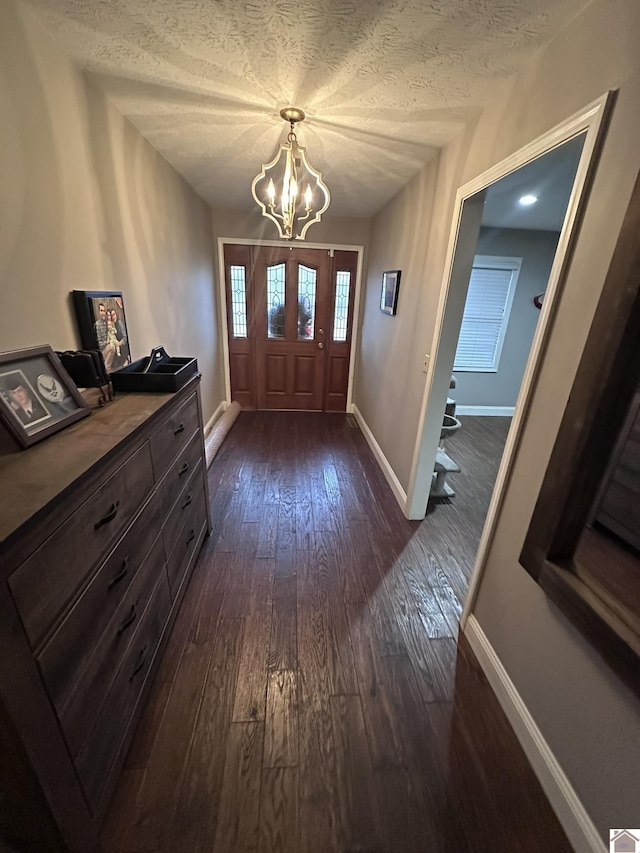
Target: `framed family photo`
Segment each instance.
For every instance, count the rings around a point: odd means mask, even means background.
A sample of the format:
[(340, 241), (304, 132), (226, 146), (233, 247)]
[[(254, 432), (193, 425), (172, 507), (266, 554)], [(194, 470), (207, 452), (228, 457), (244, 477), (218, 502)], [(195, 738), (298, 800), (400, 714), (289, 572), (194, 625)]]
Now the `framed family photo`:
[(381, 299), (380, 308), (383, 312), (393, 316), (396, 315), (401, 271), (398, 269), (393, 271), (387, 271), (383, 272), (382, 280)]
[(0, 354), (0, 417), (21, 446), (25, 448), (62, 429), (91, 413), (90, 409), (51, 347), (45, 345)]
[(111, 373), (131, 363), (130, 343), (126, 320), (123, 296), (122, 292), (80, 291), (74, 290), (72, 294), (74, 307), (83, 349), (101, 350), (107, 373)]

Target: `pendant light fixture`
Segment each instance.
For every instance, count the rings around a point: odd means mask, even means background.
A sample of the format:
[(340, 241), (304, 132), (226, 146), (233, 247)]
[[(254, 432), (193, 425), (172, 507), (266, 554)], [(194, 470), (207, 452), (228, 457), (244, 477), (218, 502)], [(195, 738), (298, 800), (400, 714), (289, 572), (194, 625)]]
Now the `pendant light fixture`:
[(295, 129), (295, 124), (304, 120), (306, 114), (298, 108), (291, 107), (280, 110), (280, 116), (291, 125), (286, 144), (280, 146), (277, 156), (269, 163), (262, 166), (262, 170), (254, 179), (252, 185), (253, 197), (262, 209), (262, 214), (276, 223), (281, 238), (303, 240), (307, 229), (313, 224), (320, 221), (322, 215), (329, 206), (330, 198), (329, 190), (322, 180), (322, 175), (308, 163), (305, 147), (298, 145)]

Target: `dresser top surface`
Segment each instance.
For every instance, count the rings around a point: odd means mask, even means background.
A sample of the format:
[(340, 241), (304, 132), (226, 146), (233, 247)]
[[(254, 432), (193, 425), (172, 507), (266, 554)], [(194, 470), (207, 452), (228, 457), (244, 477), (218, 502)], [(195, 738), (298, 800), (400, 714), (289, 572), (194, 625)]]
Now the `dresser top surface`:
[(95, 465), (113, 452), (128, 438), (173, 401), (183, 401), (197, 386), (199, 378), (194, 378), (177, 393), (122, 393), (102, 408), (95, 408), (87, 418), (25, 450), (9, 447), (0, 449), (0, 547), (20, 528), (92, 469)]

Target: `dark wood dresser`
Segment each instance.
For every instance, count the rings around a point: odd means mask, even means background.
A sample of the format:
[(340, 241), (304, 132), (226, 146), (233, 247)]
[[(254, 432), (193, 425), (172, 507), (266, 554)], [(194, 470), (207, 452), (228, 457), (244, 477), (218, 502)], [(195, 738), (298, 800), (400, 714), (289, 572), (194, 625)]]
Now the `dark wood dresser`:
[(204, 538), (211, 530), (198, 377), (175, 394), (125, 394), (70, 428), (21, 453), (3, 435), (0, 464), (0, 837), (9, 850), (99, 852), (99, 829), (141, 711), (156, 666)]

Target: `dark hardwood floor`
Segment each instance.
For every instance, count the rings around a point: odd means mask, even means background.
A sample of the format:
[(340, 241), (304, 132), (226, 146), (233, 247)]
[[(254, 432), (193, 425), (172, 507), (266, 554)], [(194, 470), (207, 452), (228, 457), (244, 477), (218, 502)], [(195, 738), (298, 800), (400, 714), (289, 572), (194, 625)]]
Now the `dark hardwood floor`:
[(343, 415), (249, 412), (240, 415), (209, 471), (215, 529), (203, 548), (105, 825), (104, 840), (107, 851), (309, 853), (495, 851), (560, 853), (571, 849), (464, 637), (457, 642), (457, 621), (491, 489), (484, 479), (494, 475), (507, 424), (470, 418), (446, 448), (466, 470), (450, 480), (459, 494), (452, 502), (435, 505), (423, 523), (405, 520), (359, 430)]

